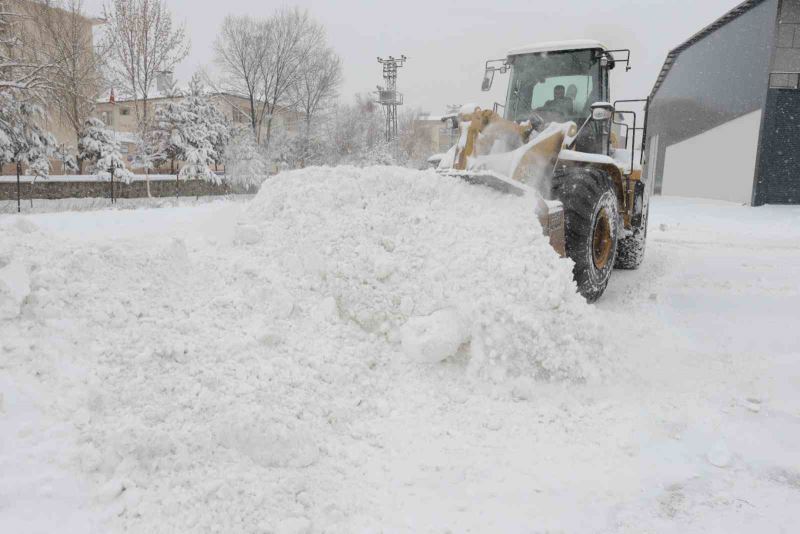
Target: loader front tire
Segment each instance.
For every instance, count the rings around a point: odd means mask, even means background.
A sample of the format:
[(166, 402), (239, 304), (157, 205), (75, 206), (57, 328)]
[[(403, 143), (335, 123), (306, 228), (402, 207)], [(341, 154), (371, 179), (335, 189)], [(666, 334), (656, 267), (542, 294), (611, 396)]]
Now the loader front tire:
[(590, 303), (599, 299), (605, 291), (616, 260), (619, 225), (619, 214), (616, 194), (610, 178), (600, 170), (581, 168), (571, 168), (558, 172), (553, 178), (553, 196), (564, 204), (566, 248), (567, 255), (575, 263), (573, 274), (579, 293)]

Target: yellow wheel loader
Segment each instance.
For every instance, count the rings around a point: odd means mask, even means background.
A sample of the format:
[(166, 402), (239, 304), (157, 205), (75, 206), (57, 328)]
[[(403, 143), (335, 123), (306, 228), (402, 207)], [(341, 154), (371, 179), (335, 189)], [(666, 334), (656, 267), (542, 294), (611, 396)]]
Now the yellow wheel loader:
[(598, 42), (584, 40), (539, 44), (513, 50), (504, 59), (487, 61), (482, 89), (488, 92), (497, 73), (510, 74), (506, 102), (486, 111), (474, 105), (465, 105), (458, 114), (444, 119), (454, 121), (451, 127), (460, 129), (459, 141), (438, 162), (438, 172), (516, 195), (537, 195), (537, 215), (555, 251), (572, 259), (578, 291), (590, 302), (596, 301), (605, 291), (613, 268), (633, 269), (640, 265), (644, 254), (647, 225), (648, 194), (641, 170), (643, 146), (636, 147), (637, 134), (644, 140), (644, 128), (637, 125), (637, 113), (619, 108), (621, 104), (647, 107), (647, 100), (610, 101), (609, 71), (622, 63), (630, 70), (630, 50), (610, 50)]

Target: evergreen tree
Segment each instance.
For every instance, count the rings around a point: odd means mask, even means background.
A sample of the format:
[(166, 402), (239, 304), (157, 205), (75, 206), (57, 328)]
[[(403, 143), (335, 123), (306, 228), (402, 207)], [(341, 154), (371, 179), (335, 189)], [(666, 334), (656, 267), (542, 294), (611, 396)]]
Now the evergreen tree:
[(37, 119), (41, 116), (41, 109), (34, 103), (22, 99), (16, 90), (12, 89), (0, 92), (0, 163), (18, 163), (18, 170), (24, 170), (38, 176), (47, 176), (49, 172), (49, 159), (55, 151), (55, 142), (52, 136), (40, 128), (37, 123)]
[(91, 172), (101, 176), (109, 176), (112, 171), (115, 177), (128, 183), (133, 179), (133, 174), (127, 170), (117, 142), (112, 131), (108, 129), (102, 121), (96, 118), (90, 118), (85, 121), (82, 137), (78, 140), (78, 155), (81, 160), (91, 163)]
[(225, 150), (230, 140), (230, 128), (225, 117), (206, 95), (200, 76), (196, 74), (190, 84), (188, 96), (181, 103), (169, 102), (156, 109), (154, 130), (150, 142), (156, 163), (162, 164), (169, 161), (173, 173), (178, 160), (185, 162), (179, 173), (180, 178), (193, 179), (202, 179), (219, 183), (219, 177), (210, 168), (225, 161)]
[(100, 119), (90, 117), (85, 121), (81, 136), (78, 141), (78, 158), (82, 161), (93, 165), (103, 156), (103, 147), (108, 145), (114, 142), (113, 134)]
[(255, 136), (251, 128), (245, 127), (235, 131), (225, 153), (225, 170), (227, 180), (232, 184), (247, 189), (258, 186), (269, 176), (269, 164), (260, 147), (256, 142)]
[(231, 138), (230, 126), (226, 117), (211, 101), (206, 92), (202, 78), (197, 72), (191, 79), (189, 87), (189, 95), (183, 103), (189, 121), (193, 121), (207, 132), (206, 137), (211, 147), (207, 156), (216, 164), (220, 164), (224, 161), (225, 149)]
[(168, 162), (170, 163), (170, 171), (174, 173), (177, 160), (185, 159), (183, 138), (181, 131), (187, 121), (185, 106), (181, 103), (169, 102), (158, 107), (155, 112), (154, 128), (149, 141), (152, 147), (153, 161), (154, 166), (161, 166)]

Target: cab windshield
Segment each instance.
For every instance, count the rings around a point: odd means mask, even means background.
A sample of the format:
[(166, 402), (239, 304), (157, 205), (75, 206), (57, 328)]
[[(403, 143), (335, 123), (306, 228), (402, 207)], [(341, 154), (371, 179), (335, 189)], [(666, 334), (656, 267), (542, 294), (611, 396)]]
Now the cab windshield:
[(511, 57), (512, 73), (507, 100), (506, 119), (518, 121), (528, 120), (534, 113), (549, 121), (581, 120), (589, 116), (591, 104), (601, 100), (601, 86), (599, 60), (595, 50), (580, 50), (576, 51), (554, 52), (515, 56)]

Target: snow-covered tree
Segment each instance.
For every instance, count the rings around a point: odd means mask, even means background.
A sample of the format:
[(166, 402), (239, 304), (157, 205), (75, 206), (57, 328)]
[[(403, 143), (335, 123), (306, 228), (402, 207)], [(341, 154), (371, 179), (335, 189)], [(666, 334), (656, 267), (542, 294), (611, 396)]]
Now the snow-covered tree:
[(174, 172), (176, 162), (181, 161), (186, 162), (179, 173), (180, 178), (195, 179), (202, 179), (218, 183), (220, 178), (212, 171), (211, 167), (224, 161), (225, 149), (230, 139), (229, 127), (226, 119), (205, 93), (200, 75), (195, 75), (190, 85), (190, 93), (181, 103), (170, 102), (158, 107), (155, 114), (154, 126), (150, 143), (158, 163), (171, 162), (171, 168)]
[(103, 84), (102, 69), (104, 60), (108, 54), (104, 48), (107, 44), (94, 42), (92, 31), (87, 31), (84, 7), (84, 0), (38, 0), (24, 3), (26, 13), (38, 31), (26, 33), (26, 39), (32, 42), (27, 47), (35, 50), (42, 61), (52, 65), (48, 73), (48, 106), (58, 111), (60, 120), (64, 126), (70, 127), (77, 137), (81, 136), (83, 126), (87, 118), (92, 115)]
[(391, 153), (391, 147), (386, 143), (384, 129), (385, 120), (381, 111), (369, 95), (356, 95), (355, 103), (348, 105), (342, 105), (334, 108), (327, 118), (319, 126), (326, 145), (325, 156), (327, 164), (344, 164), (365, 165), (394, 163)]
[(61, 144), (58, 147), (54, 155), (62, 164), (62, 169), (64, 174), (74, 174), (80, 172), (80, 167), (77, 160), (76, 151), (71, 145)]
[(234, 133), (225, 153), (225, 170), (227, 182), (246, 189), (259, 186), (268, 177), (270, 165), (261, 148), (257, 143), (252, 128), (241, 128)]
[(17, 180), (23, 171), (38, 177), (46, 177), (49, 173), (50, 168), (49, 159), (55, 151), (55, 142), (53, 136), (39, 128), (37, 119), (41, 116), (41, 108), (25, 96), (25, 91), (21, 89), (6, 89), (0, 92), (0, 165), (7, 163), (16, 163)]
[(220, 164), (224, 161), (225, 149), (230, 140), (230, 126), (226, 117), (210, 99), (207, 94), (201, 73), (196, 73), (191, 79), (189, 87), (189, 94), (183, 103), (186, 114), (186, 120), (194, 122), (207, 133), (207, 140), (211, 146), (208, 156), (215, 164)]
[(183, 141), (180, 132), (182, 125), (186, 122), (185, 107), (181, 104), (173, 102), (168, 102), (157, 107), (154, 116), (154, 125), (148, 141), (152, 147), (150, 151), (153, 156), (153, 166), (160, 167), (169, 161), (171, 173), (175, 172), (176, 161), (183, 157)]
[(113, 133), (99, 118), (91, 117), (85, 120), (78, 142), (78, 158), (82, 161), (93, 165), (102, 157), (103, 151), (103, 147), (114, 142)]
[(26, 156), (26, 173), (37, 178), (47, 178), (51, 169), (50, 158), (54, 153), (56, 144), (55, 140), (51, 134), (39, 131), (40, 132), (34, 132), (32, 142)]
[(125, 167), (124, 159), (119, 149), (119, 144), (115, 141), (109, 144), (103, 145), (101, 149), (101, 157), (95, 162), (94, 171), (97, 175), (105, 178), (109, 178), (113, 175), (113, 179), (129, 183), (134, 179), (134, 174)]
[(38, 176), (47, 176), (49, 172), (49, 159), (55, 151), (55, 142), (52, 135), (38, 127), (38, 120), (41, 115), (41, 109), (35, 104), (20, 97), (21, 90), (11, 89), (0, 92), (0, 163), (16, 163), (18, 171), (23, 170), (32, 172)]
[(186, 153), (185, 162), (179, 173), (179, 177), (183, 179), (202, 179), (217, 184), (221, 183), (220, 177), (212, 171), (209, 165), (213, 161), (210, 156), (211, 146), (206, 139), (202, 139), (198, 146), (192, 145), (187, 146)]
[(112, 131), (99, 119), (92, 117), (85, 121), (83, 134), (78, 143), (78, 155), (84, 161), (91, 163), (90, 171), (102, 176), (109, 176), (113, 172), (115, 178), (129, 183), (134, 175), (126, 169), (123, 156), (120, 151), (119, 145)]
[[(149, 138), (152, 124), (152, 115), (149, 103), (153, 87), (160, 72), (170, 71), (188, 55), (189, 47), (185, 27), (174, 25), (172, 15), (163, 0), (112, 0), (104, 10), (104, 39), (109, 51), (108, 60), (111, 76), (123, 93), (132, 99), (140, 137), (143, 141), (140, 147), (140, 161), (146, 165), (152, 160), (151, 145), (145, 141)], [(150, 193), (149, 183), (147, 179), (148, 197)]]

